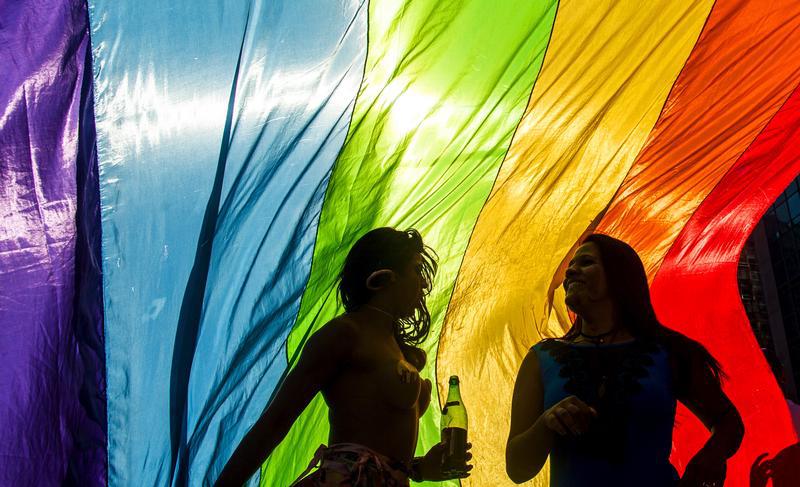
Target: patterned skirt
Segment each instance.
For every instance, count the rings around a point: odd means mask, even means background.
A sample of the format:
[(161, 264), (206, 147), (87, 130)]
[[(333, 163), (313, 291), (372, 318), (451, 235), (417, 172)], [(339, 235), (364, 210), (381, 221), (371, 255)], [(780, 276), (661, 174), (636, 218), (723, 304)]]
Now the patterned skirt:
[[(351, 443), (341, 443), (329, 446), (321, 445), (318, 449), (308, 467), (292, 485), (292, 487), (409, 487), (409, 467), (402, 462), (393, 460), (362, 445)], [(312, 470), (319, 465), (318, 469), (309, 475)]]

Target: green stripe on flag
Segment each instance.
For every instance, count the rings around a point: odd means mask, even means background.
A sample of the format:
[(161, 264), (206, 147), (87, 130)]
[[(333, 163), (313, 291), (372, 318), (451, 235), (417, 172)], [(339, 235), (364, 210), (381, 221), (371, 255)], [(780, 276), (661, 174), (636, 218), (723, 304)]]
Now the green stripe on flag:
[[(539, 0), (531, 2), (433, 1), (400, 2), (387, 0), (371, 0), (369, 8), (369, 41), (365, 75), (358, 97), (348, 137), (333, 170), (322, 211), (311, 273), (297, 320), (288, 342), (289, 363), (294, 364), (307, 337), (342, 310), (335, 293), (336, 277), (352, 244), (367, 231), (377, 226), (414, 227), (421, 231), (425, 242), (438, 252), (441, 266), (428, 301), (432, 319), (431, 333), (423, 348), (428, 352), (429, 364), (421, 374), (435, 382), (435, 355), (444, 314), (472, 228), (488, 195), (524, 109), (543, 60), (558, 5), (557, 0)], [(288, 486), (305, 467), (319, 445), (328, 441), (327, 408), (318, 394), (262, 468), (261, 486)], [(439, 412), (435, 398), (420, 423), (419, 455), (439, 440)], [(441, 371), (444, 376), (458, 371)]]

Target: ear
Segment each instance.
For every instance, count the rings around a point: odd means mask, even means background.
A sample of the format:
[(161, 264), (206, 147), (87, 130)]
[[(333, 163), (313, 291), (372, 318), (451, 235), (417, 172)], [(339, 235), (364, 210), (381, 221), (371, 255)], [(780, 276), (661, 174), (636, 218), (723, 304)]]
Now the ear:
[(396, 279), (394, 271), (387, 269), (382, 269), (372, 273), (367, 277), (366, 282), (366, 288), (372, 291), (376, 291), (381, 289), (386, 286), (389, 282), (393, 282)]

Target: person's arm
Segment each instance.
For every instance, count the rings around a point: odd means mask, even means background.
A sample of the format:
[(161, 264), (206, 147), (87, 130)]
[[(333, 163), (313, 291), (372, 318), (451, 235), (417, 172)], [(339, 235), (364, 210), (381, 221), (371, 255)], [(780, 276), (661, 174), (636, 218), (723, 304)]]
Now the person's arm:
[(711, 436), (705, 444), (693, 457), (688, 464), (680, 485), (692, 486), (704, 484), (721, 486), (726, 476), (726, 461), (739, 449), (744, 433), (744, 426), (741, 418), (735, 407), (722, 389), (720, 382), (709, 368), (697, 357), (693, 357), (690, 362), (689, 375), (683, 396), (678, 398), (705, 426), (711, 432)]
[(354, 325), (346, 320), (338, 319), (327, 324), (310, 337), (302, 352), (296, 367), (289, 373), (277, 392), (274, 398), (238, 446), (226, 464), (215, 484), (219, 487), (239, 487), (247, 481), (285, 436), (293, 423), (323, 386), (337, 373), (341, 365), (350, 359), (353, 344), (357, 337)]
[(537, 475), (543, 466), (552, 448), (555, 434), (566, 435), (570, 434), (579, 435), (586, 431), (592, 418), (596, 416), (596, 411), (574, 396), (569, 396), (547, 410), (543, 406), (544, 391), (540, 371), (539, 362), (535, 352), (531, 350), (524, 359), (517, 377), (513, 395), (510, 430), (506, 448), (506, 471), (511, 480), (517, 483), (528, 481)]
[(443, 472), (443, 463), (446, 450), (446, 445), (441, 442), (433, 446), (424, 456), (413, 458), (411, 462), (411, 474), (410, 479), (416, 482), (431, 481), (441, 481), (466, 478), (470, 476), (470, 471), (474, 467), (468, 463), (472, 459), (472, 455), (469, 451), (471, 448), (471, 443), (466, 443), (465, 465), (462, 469), (457, 471)]

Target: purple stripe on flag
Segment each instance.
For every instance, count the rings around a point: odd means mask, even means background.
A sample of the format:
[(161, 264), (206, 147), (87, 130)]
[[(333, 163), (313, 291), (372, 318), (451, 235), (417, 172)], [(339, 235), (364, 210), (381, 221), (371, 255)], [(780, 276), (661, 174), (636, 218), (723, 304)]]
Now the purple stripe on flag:
[(34, 2), (0, 2), (0, 224), (0, 485), (106, 485), (105, 375), (102, 324), (102, 293), (99, 256), (99, 209), (92, 106), (90, 51), (87, 10), (84, 0), (46, 0)]

